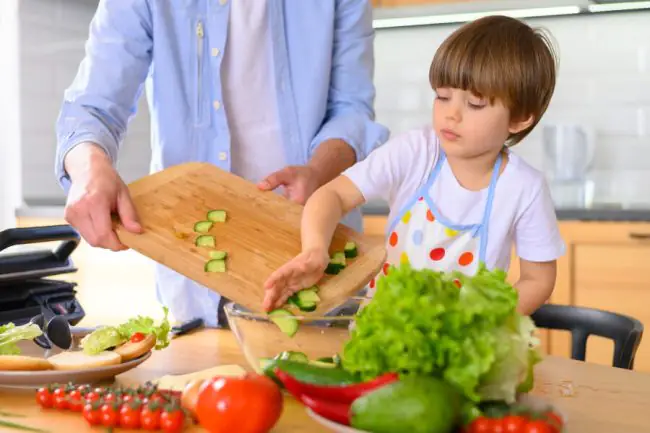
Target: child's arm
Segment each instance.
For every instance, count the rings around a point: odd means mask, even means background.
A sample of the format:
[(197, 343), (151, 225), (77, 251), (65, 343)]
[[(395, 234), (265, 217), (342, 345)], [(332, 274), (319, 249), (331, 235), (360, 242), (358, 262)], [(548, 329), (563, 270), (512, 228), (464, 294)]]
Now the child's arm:
[(519, 293), (519, 297), (518, 312), (524, 315), (530, 315), (546, 302), (553, 291), (556, 279), (556, 272), (557, 266), (556, 261), (540, 262), (534, 262), (520, 259), (520, 278), (514, 285)]
[(301, 226), (302, 252), (290, 261), (271, 274), (264, 285), (266, 291), (263, 306), (268, 311), (283, 305), (292, 293), (315, 284), (321, 279), (329, 261), (329, 247), (336, 228), (341, 218), (351, 210), (365, 203), (364, 195), (350, 179), (343, 175), (322, 186), (307, 200), (303, 212)]

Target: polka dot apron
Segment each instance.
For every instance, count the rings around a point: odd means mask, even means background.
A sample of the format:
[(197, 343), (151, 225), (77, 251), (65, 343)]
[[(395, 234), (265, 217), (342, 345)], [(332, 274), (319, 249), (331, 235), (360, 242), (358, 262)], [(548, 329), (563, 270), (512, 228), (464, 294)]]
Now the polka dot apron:
[(382, 270), (369, 284), (368, 296), (373, 296), (376, 284), (376, 279), (388, 274), (390, 265), (398, 266), (403, 263), (409, 263), (414, 269), (422, 269), (426, 268), (448, 272), (456, 270), (468, 275), (476, 274), (480, 262), (485, 262), (487, 241), (488, 225), (496, 183), (502, 162), (502, 154), (496, 161), (489, 187), (487, 200), (481, 223), (466, 225), (454, 224), (443, 216), (432, 199), (430, 192), (447, 158), (443, 151), (428, 180), (417, 192), (388, 226), (387, 259)]

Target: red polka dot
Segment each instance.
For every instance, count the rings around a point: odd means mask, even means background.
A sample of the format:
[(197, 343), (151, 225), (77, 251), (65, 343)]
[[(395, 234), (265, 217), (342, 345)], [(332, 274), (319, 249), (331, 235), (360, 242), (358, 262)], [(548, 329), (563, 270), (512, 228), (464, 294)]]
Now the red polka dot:
[(375, 287), (376, 281), (374, 277), (370, 282), (369, 287), (372, 289), (376, 288)]
[(396, 232), (392, 232), (389, 239), (389, 244), (394, 247), (395, 246), (397, 245), (398, 241), (398, 236)]
[(461, 288), (461, 284), (459, 280), (458, 279), (454, 279), (453, 283), (460, 289)]
[(458, 261), (458, 263), (462, 266), (466, 266), (472, 263), (474, 259), (474, 255), (470, 252), (464, 252), (460, 257)]
[(383, 273), (386, 275), (388, 275), (388, 273), (390, 265), (389, 263), (385, 263), (383, 266)]
[(436, 248), (432, 250), (431, 249), (430, 256), (431, 260), (435, 261), (439, 261), (443, 259), (446, 253), (444, 248)]
[(435, 218), (431, 211), (432, 210), (427, 210), (427, 212), (426, 216), (429, 221), (432, 222), (436, 219)]

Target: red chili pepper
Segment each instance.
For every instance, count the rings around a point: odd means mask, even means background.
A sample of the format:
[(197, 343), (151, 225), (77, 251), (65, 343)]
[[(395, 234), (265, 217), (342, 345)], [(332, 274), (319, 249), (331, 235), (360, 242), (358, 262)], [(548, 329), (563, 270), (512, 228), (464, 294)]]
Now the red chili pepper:
[(318, 400), (304, 394), (300, 396), (300, 401), (314, 412), (331, 421), (348, 426), (350, 425), (350, 405), (346, 403), (335, 402), (323, 400)]
[(316, 399), (327, 400), (343, 403), (351, 403), (358, 398), (365, 394), (398, 380), (400, 376), (396, 373), (387, 373), (366, 382), (346, 385), (330, 385), (324, 386), (301, 382), (283, 371), (276, 369), (276, 375), (283, 383), (289, 392), (291, 392), (297, 399), (302, 395), (307, 395)]

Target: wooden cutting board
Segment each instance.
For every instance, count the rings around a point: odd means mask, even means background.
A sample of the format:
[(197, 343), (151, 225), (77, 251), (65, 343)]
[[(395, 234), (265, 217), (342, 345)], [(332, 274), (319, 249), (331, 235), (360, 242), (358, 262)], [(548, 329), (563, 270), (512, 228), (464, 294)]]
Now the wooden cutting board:
[[(274, 192), (260, 191), (255, 184), (208, 163), (192, 162), (174, 166), (139, 179), (129, 185), (131, 195), (144, 230), (141, 234), (130, 233), (117, 223), (116, 230), (121, 241), (130, 248), (213, 290), (253, 311), (261, 311), (264, 293), (263, 284), (270, 274), (301, 251), (300, 220), (303, 207)], [(339, 305), (362, 289), (380, 270), (387, 256), (382, 240), (363, 235), (339, 223), (329, 252), (342, 251), (347, 241), (354, 241), (358, 247), (358, 257), (347, 260), (347, 266), (338, 275), (326, 275), (319, 284), (321, 301), (314, 314), (326, 312)], [(205, 219), (210, 210), (225, 210), (227, 215), (226, 222), (215, 222), (208, 234), (214, 236), (216, 243), (214, 248), (195, 246), (195, 239), (201, 234), (194, 232), (194, 223)], [(210, 256), (210, 250), (221, 250), (227, 252), (227, 270), (223, 273), (206, 272), (204, 267)]]

